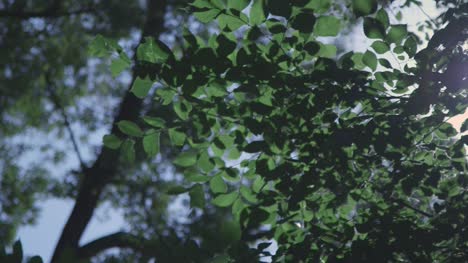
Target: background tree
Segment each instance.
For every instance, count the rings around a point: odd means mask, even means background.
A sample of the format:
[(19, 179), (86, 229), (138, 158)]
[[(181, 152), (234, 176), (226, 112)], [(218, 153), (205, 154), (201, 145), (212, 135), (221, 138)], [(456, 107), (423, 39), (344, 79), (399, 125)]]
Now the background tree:
[[(21, 171), (5, 161), (10, 177), (3, 189), (18, 189), (6, 201), (26, 190), (10, 187), (17, 182), (40, 182), (36, 191), (53, 190), (55, 194), (76, 198), (76, 204), (56, 248), (53, 261), (59, 261), (61, 257), (88, 259), (111, 247), (132, 248), (115, 258), (106, 256), (107, 260), (145, 260), (195, 262), (214, 257), (221, 261), (258, 262), (258, 252), (268, 255), (266, 242), (253, 251), (245, 245), (260, 238), (275, 239), (279, 246), (274, 261), (374, 261), (459, 260), (465, 258), (464, 222), (462, 218), (466, 168), (465, 139), (453, 140), (454, 130), (445, 122), (446, 118), (461, 113), (466, 107), (466, 72), (466, 50), (462, 47), (465, 40), (466, 4), (440, 2), (449, 10), (429, 26), (445, 25), (431, 39), (426, 49), (416, 54), (418, 38), (402, 25), (391, 25), (383, 4), (372, 1), (354, 1), (331, 4), (327, 1), (270, 1), (256, 1), (248, 8), (249, 2), (195, 1), (187, 13), (180, 12), (179, 3), (168, 1), (148, 1), (146, 5), (96, 2), (83, 4), (5, 3), (3, 15), (7, 33), (24, 35), (38, 42), (24, 47), (5, 37), (5, 45), (15, 46), (6, 56), (25, 58), (5, 64), (5, 83), (25, 82), (23, 91), (6, 95), (3, 119), (12, 123), (1, 130), (7, 135), (13, 135), (28, 126), (43, 131), (64, 131), (80, 164), (78, 171), (63, 184), (50, 182), (43, 172), (20, 180)], [(105, 199), (124, 205), (127, 219), (132, 223), (131, 233), (116, 233), (82, 246), (79, 241), (97, 205)], [(364, 20), (364, 32), (369, 39), (377, 39), (367, 52), (341, 54), (334, 45), (323, 43), (320, 36), (335, 36), (346, 27), (336, 16), (346, 17), (351, 24)], [(105, 125), (113, 127), (103, 142), (107, 146), (88, 161), (81, 156), (82, 143), (77, 138), (77, 123), (86, 127), (83, 134)], [(168, 214), (168, 205), (174, 200), (166, 194), (188, 192), (194, 218), (184, 223)], [(10, 205), (8, 226), (21, 224), (26, 212), (32, 219), (33, 193), (31, 186), (23, 206)], [(415, 57), (418, 67), (399, 68), (378, 54), (396, 52), (399, 62)], [(215, 25), (188, 28), (193, 32), (173, 26), (186, 23), (192, 14), (202, 22), (218, 21)], [(87, 60), (82, 47), (97, 33), (90, 50), (91, 55), (111, 58), (107, 60)], [(105, 73), (108, 67), (114, 77), (126, 69), (132, 73), (115, 80)], [(171, 173), (185, 175), (167, 178), (165, 168), (172, 167), (170, 159), (176, 168)], [(137, 38), (142, 42), (135, 52), (126, 46)], [(150, 91), (161, 103), (142, 100)], [(112, 107), (118, 107), (112, 122), (106, 120)], [(130, 92), (121, 87), (123, 82), (130, 82)], [(54, 112), (60, 122), (47, 121)], [(25, 72), (38, 75), (31, 79), (23, 78)], [(19, 145), (5, 143), (5, 151)], [(123, 38), (123, 49), (114, 39)], [(154, 158), (147, 163), (143, 152)], [(157, 87), (154, 94), (151, 88), (156, 81)], [(133, 52), (137, 62), (132, 64)], [(122, 98), (117, 106), (115, 98)]]

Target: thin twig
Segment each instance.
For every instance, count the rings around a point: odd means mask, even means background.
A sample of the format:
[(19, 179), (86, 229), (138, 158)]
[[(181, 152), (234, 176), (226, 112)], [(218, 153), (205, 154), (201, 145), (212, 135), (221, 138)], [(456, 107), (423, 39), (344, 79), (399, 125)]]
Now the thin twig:
[(65, 126), (69, 134), (75, 152), (80, 163), (81, 167), (84, 171), (87, 167), (84, 162), (78, 146), (78, 144), (73, 131), (67, 115), (65, 110), (63, 106), (60, 102), (60, 100), (56, 93), (54, 91), (54, 86), (53, 82), (50, 78), (49, 74), (46, 74), (47, 90), (49, 93), (51, 100), (55, 106), (57, 110), (59, 110), (62, 116), (64, 123)]

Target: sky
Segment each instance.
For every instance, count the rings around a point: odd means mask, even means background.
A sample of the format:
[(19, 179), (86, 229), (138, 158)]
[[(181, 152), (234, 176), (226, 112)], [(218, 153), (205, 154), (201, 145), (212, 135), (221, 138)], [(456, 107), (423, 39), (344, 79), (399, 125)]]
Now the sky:
[[(45, 263), (49, 261), (53, 250), (66, 220), (71, 212), (73, 204), (72, 200), (54, 199), (49, 199), (41, 202), (40, 206), (42, 210), (36, 224), (31, 226), (25, 226), (20, 229), (17, 236), (21, 239), (25, 253), (28, 255), (39, 255), (43, 258)], [(111, 208), (109, 204), (105, 204), (98, 208), (96, 213), (85, 232), (81, 243), (85, 243), (93, 239), (119, 230), (126, 226), (125, 222), (122, 216), (122, 211)], [(416, 23), (427, 18), (420, 8), (413, 7), (402, 11), (403, 16), (409, 24), (409, 30), (414, 32)], [(353, 50), (366, 50), (370, 44), (359, 40), (359, 34), (363, 32), (355, 32), (349, 42), (353, 44)], [(435, 17), (438, 12), (435, 6), (435, 1), (429, 0), (422, 0), (423, 4), (422, 8), (428, 16)], [(77, 160), (70, 157), (62, 167), (54, 167), (54, 171), (58, 174), (62, 174), (70, 168), (79, 166)], [(449, 122), (453, 124), (456, 129), (459, 129), (460, 125), (468, 116), (468, 109), (465, 114), (452, 118)], [(98, 145), (106, 131), (102, 131), (96, 134), (94, 141)], [(83, 155), (85, 160), (95, 158), (91, 151), (85, 151)], [(37, 153), (33, 153), (25, 158), (24, 163), (28, 162), (35, 159)], [(390, 18), (392, 23), (397, 23), (393, 13), (393, 17)], [(43, 139), (35, 137), (28, 139), (30, 140)], [(362, 31), (362, 26), (358, 30)], [(80, 129), (79, 126), (74, 128)]]

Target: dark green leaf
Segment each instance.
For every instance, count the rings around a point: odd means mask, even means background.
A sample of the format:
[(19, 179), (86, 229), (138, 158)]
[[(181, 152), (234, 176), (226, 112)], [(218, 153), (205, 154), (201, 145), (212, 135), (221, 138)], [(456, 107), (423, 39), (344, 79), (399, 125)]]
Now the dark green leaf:
[(352, 7), (354, 12), (357, 17), (364, 16), (374, 13), (377, 9), (378, 4), (376, 0), (353, 0), (352, 3)]
[(371, 39), (383, 39), (385, 35), (385, 29), (381, 22), (377, 20), (372, 18), (366, 17), (364, 20), (363, 28), (364, 26), (364, 32), (367, 37)]
[(122, 142), (117, 136), (111, 134), (109, 135), (105, 135), (103, 138), (103, 144), (107, 147), (111, 149), (118, 149), (120, 146)]
[(302, 12), (292, 18), (291, 26), (295, 29), (296, 29), (303, 33), (310, 33), (312, 32), (314, 28), (315, 20), (316, 20), (314, 14), (311, 12)]
[(140, 129), (138, 125), (133, 122), (125, 120), (124, 120), (117, 122), (118, 127), (120, 131), (127, 135), (133, 136), (140, 137), (143, 135), (143, 131)]
[(374, 71), (376, 70), (378, 64), (376, 55), (372, 52), (368, 51), (366, 51), (363, 56), (363, 63)]
[(204, 208), (205, 206), (205, 194), (203, 188), (203, 186), (199, 184), (196, 184), (191, 188), (189, 192), (190, 200), (190, 206), (193, 207)]
[(267, 6), (268, 10), (271, 14), (288, 18), (290, 17), (292, 11), (292, 7), (289, 1), (279, 0), (267, 0)]
[(376, 41), (370, 46), (379, 54), (383, 54), (389, 51), (390, 49), (390, 47), (385, 42), (381, 41)]

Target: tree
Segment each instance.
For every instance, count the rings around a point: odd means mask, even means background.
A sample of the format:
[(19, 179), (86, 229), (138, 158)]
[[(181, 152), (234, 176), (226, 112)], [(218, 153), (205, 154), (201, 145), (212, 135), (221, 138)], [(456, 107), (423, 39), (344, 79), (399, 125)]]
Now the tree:
[[(387, 13), (377, 1), (356, 0), (334, 6), (332, 12), (328, 1), (254, 1), (249, 7), (249, 1), (196, 0), (191, 5), (191, 12), (202, 23), (215, 23), (221, 31), (209, 34), (207, 42), (189, 30), (183, 32), (183, 42), (176, 49), (157, 39), (145, 38), (136, 51), (132, 89), (125, 96), (110, 133), (104, 137), (104, 148), (93, 165), (84, 167), (74, 210), (62, 234), (53, 260), (58, 262), (62, 256), (89, 258), (110, 247), (128, 247), (140, 259), (154, 258), (158, 261), (200, 262), (210, 258), (216, 262), (258, 262), (261, 255), (270, 257), (269, 242), (262, 242), (255, 248), (249, 248), (250, 242), (264, 239), (276, 241), (278, 248), (272, 258), (274, 262), (457, 262), (467, 260), (466, 187), (467, 166), (465, 149), (468, 137), (460, 136), (446, 120), (465, 111), (467, 104), (467, 57), (466, 44), (467, 4), (439, 2), (449, 8), (433, 25), (436, 30), (425, 48), (418, 51), (419, 37), (402, 24), (391, 24)], [(175, 228), (169, 223), (161, 226), (173, 230), (171, 234), (154, 237), (158, 229), (146, 236), (118, 233), (81, 246), (78, 242), (104, 190), (120, 177), (117, 169), (136, 171), (129, 168), (144, 151), (152, 159), (159, 152), (164, 156), (178, 155), (171, 162), (185, 178), (168, 183), (168, 194), (188, 193), (192, 210), (203, 214), (186, 228)], [(374, 42), (366, 53), (350, 52), (337, 55), (334, 46), (323, 43), (322, 37), (337, 36), (342, 28), (338, 14), (346, 14), (361, 22), (365, 36)], [(128, 55), (112, 38), (97, 36), (89, 49), (94, 56), (113, 56), (111, 68), (116, 74), (130, 66)], [(219, 233), (231, 237), (232, 241), (216, 246), (213, 232), (202, 228), (214, 218)], [(156, 105), (140, 119), (139, 114), (144, 101), (135, 98), (156, 97)], [(393, 65), (382, 54), (398, 54)], [(114, 166), (113, 160), (122, 158), (127, 168)], [(396, 65), (410, 59), (416, 62), (414, 67)], [(159, 84), (154, 93), (149, 93), (154, 83)], [(159, 151), (168, 142), (171, 150)], [(178, 253), (164, 253), (173, 249)]]

